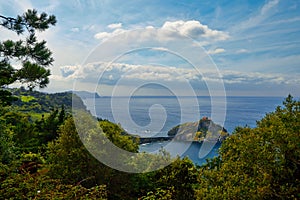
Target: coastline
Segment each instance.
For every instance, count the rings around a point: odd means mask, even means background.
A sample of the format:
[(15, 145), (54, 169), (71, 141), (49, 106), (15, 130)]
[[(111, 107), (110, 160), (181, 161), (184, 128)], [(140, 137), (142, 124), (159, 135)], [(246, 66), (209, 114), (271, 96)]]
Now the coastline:
[[(169, 141), (175, 138), (173, 137), (165, 136), (167, 137), (140, 137), (139, 140), (140, 140), (139, 142), (140, 146), (142, 144), (148, 144), (156, 142)], [(214, 140), (199, 141), (190, 141), (180, 140), (176, 139), (175, 141), (177, 142), (188, 143), (197, 144), (201, 144), (201, 145), (205, 142), (211, 142), (216, 144), (220, 144), (225, 140), (221, 141), (219, 140), (213, 141)]]

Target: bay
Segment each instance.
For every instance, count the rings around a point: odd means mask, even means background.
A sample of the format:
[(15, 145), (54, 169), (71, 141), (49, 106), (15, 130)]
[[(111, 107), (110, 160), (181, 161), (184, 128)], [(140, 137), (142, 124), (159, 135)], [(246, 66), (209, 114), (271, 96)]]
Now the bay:
[[(196, 97), (178, 97), (168, 96), (164, 97), (160, 96), (134, 96), (132, 97), (104, 97), (93, 99), (84, 99), (85, 104), (92, 114), (100, 118), (109, 120), (115, 123), (119, 123), (127, 132), (135, 135), (139, 135), (143, 137), (150, 137), (167, 136), (168, 130), (177, 125), (186, 122), (191, 122), (196, 121), (205, 116), (211, 118), (212, 114), (211, 110), (213, 107), (224, 116), (224, 121), (223, 125), (231, 134), (237, 126), (245, 126), (256, 127), (256, 121), (264, 117), (266, 113), (274, 111), (278, 105), (282, 104), (284, 97), (226, 97), (225, 99), (221, 97), (215, 97), (213, 105), (209, 96)], [(168, 141), (163, 142), (156, 142), (140, 145), (140, 151), (143, 151), (156, 153), (161, 148), (166, 148), (174, 157), (180, 149), (186, 150), (179, 155), (182, 157), (188, 156), (193, 162), (200, 165), (204, 163), (207, 158), (211, 158), (218, 155), (218, 149), (220, 145), (215, 145), (205, 157), (198, 157), (201, 150), (201, 144), (193, 143), (187, 147), (185, 143), (181, 142), (177, 142), (170, 145)], [(221, 105), (226, 105), (225, 107)]]

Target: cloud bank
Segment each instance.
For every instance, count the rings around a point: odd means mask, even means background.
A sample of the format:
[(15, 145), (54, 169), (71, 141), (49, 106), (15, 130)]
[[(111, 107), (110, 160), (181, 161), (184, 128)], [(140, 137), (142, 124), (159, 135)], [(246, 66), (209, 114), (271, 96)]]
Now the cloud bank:
[[(204, 40), (217, 41), (221, 41), (229, 39), (229, 34), (225, 32), (218, 30), (211, 29), (207, 25), (203, 25), (200, 21), (193, 20), (187, 21), (179, 20), (177, 21), (166, 21), (161, 27), (155, 28), (151, 26), (143, 27), (136, 27), (139, 28), (143, 28), (149, 31), (150, 35), (155, 29), (157, 32), (157, 36), (165, 36), (167, 35), (169, 39), (177, 39), (182, 36), (189, 37), (193, 39), (202, 41)], [(130, 33), (130, 29), (123, 29), (121, 23), (113, 24), (108, 25), (108, 29), (114, 29), (110, 32), (103, 31), (105, 32), (99, 32), (94, 35), (95, 38), (101, 40), (105, 40), (109, 38), (113, 37), (119, 34), (127, 32)]]
[(222, 81), (226, 84), (251, 84), (255, 85), (266, 84), (279, 84), (277, 85), (286, 84), (286, 85), (293, 84), (300, 84), (297, 73), (296, 75), (269, 74), (254, 72), (243, 72), (228, 70), (223, 70), (218, 73), (215, 71), (209, 70), (201, 70), (201, 74), (194, 69), (179, 68), (172, 66), (137, 65), (121, 63), (111, 63), (101, 62), (99, 63), (89, 64), (85, 66), (61, 66), (61, 72), (65, 79), (73, 80), (75, 79), (94, 84), (98, 84), (99, 81), (102, 84), (113, 85), (117, 83), (119, 79), (123, 79), (128, 83), (134, 84), (140, 81), (161, 81), (178, 83), (188, 81), (195, 83), (204, 82), (218, 82)]

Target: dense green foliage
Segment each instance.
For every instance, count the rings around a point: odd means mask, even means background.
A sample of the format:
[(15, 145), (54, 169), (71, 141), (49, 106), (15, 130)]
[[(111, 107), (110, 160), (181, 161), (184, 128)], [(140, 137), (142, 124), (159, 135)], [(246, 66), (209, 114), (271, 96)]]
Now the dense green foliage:
[[(71, 113), (72, 109), (72, 98), (79, 98), (70, 92), (56, 93), (51, 94), (34, 91), (27, 90), (23, 87), (22, 87), (18, 89), (11, 89), (7, 90), (10, 91), (13, 95), (13, 96), (17, 98), (16, 101), (12, 102), (12, 105), (14, 109), (20, 111), (29, 113), (31, 112), (43, 114), (48, 113), (54, 110), (61, 108), (61, 105), (64, 105), (64, 110), (65, 108), (66, 112)], [(85, 107), (81, 100), (76, 104), (81, 104), (77, 106), (79, 106), (83, 108), (86, 108)]]
[[(19, 41), (8, 40), (0, 42), (0, 103), (3, 105), (9, 105), (14, 99), (10, 91), (4, 89), (14, 83), (19, 82), (23, 84), (27, 84), (30, 89), (38, 86), (41, 88), (46, 87), (49, 82), (50, 70), (46, 68), (53, 63), (52, 53), (46, 46), (46, 41), (39, 42), (35, 34), (37, 31), (42, 32), (49, 28), (50, 25), (56, 25), (56, 18), (52, 15), (49, 16), (45, 13), (38, 14), (36, 10), (29, 10), (21, 16), (13, 18), (0, 15), (0, 25), (14, 32), (19, 35), (27, 31), (28, 35), (25, 40), (17, 40)], [(19, 63), (21, 67), (20, 68), (16, 68), (11, 65), (11, 62)]]
[[(80, 185), (72, 185), (62, 184), (59, 179), (52, 179), (46, 176), (33, 176), (29, 174), (20, 174), (12, 172), (8, 172), (10, 173), (8, 177), (1, 181), (0, 190), (0, 199), (50, 199), (48, 200), (57, 199), (107, 199), (107, 195), (105, 186), (96, 186), (88, 189), (83, 187)], [(8, 171), (6, 168), (6, 174)]]
[[(300, 132), (300, 103), (289, 96), (284, 102), (284, 107), (278, 107), (275, 112), (267, 114), (262, 120), (258, 121), (256, 128), (243, 127), (237, 127), (234, 133), (225, 140), (221, 146), (219, 156), (209, 160), (202, 166), (196, 166), (187, 158), (182, 159), (176, 158), (169, 166), (153, 172), (138, 174), (124, 173), (111, 168), (98, 161), (87, 151), (80, 138), (72, 116), (64, 107), (44, 113), (44, 117), (36, 118), (32, 117), (33, 112), (21, 111), (17, 105), (6, 107), (1, 107), (0, 124), (0, 199), (31, 199), (136, 199), (179, 199), (296, 199), (300, 198), (300, 174), (299, 170), (300, 166)], [(98, 124), (105, 135), (116, 145), (128, 151), (137, 152), (139, 140), (129, 135), (121, 127), (106, 120), (99, 120)], [(160, 154), (147, 157), (140, 153), (138, 160), (128, 160), (132, 167), (141, 166), (136, 163), (142, 161), (145, 171), (153, 166), (159, 167), (170, 161), (170, 155), (162, 149)], [(95, 137), (95, 131), (87, 129), (86, 136), (96, 140), (100, 144), (104, 144), (100, 137)], [(34, 96), (28, 103), (32, 102), (47, 94), (31, 95), (26, 95), (24, 90), (23, 96)], [(103, 150), (102, 154), (110, 154)], [(86, 119), (86, 116), (82, 116), (82, 120)]]
[(198, 199), (300, 199), (300, 105), (300, 101), (294, 101), (290, 95), (284, 102), (284, 107), (278, 107), (275, 112), (267, 114), (262, 120), (257, 122), (257, 128), (252, 128), (246, 127), (244, 128), (238, 127), (233, 134), (222, 145), (220, 151), (220, 158), (212, 160), (207, 166), (201, 169), (199, 176), (199, 188), (196, 195)]

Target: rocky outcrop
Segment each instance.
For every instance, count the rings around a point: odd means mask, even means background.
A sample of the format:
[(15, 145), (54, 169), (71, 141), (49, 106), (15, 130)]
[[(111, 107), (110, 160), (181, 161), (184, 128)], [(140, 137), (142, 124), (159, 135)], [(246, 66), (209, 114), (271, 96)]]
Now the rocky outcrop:
[(168, 132), (168, 136), (170, 137), (174, 137), (175, 140), (182, 141), (197, 141), (202, 142), (206, 140), (213, 141), (218, 141), (220, 142), (224, 140), (229, 135), (226, 129), (223, 127), (215, 123), (210, 119), (206, 117), (203, 117), (202, 119), (196, 122), (190, 122), (178, 125), (174, 127)]

